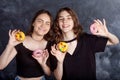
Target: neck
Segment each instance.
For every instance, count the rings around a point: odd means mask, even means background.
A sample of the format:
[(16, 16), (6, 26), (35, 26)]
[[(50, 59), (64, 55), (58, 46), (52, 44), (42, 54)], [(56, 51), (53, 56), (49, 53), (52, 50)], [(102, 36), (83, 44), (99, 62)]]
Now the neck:
[(64, 37), (63, 35), (64, 39), (64, 41), (68, 41), (73, 39), (77, 37), (76, 36), (73, 32), (68, 32), (70, 33), (64, 33)]
[(76, 37), (70, 40), (66, 41), (63, 42), (70, 43), (76, 40), (77, 38)]
[(43, 40), (43, 36), (39, 36), (32, 34), (31, 37), (33, 40), (39, 42)]

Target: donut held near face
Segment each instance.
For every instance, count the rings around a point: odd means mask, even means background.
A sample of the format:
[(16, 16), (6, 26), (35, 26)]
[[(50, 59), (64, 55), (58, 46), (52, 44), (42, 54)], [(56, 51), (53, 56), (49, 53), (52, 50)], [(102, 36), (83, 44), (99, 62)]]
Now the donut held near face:
[(18, 31), (15, 35), (16, 40), (19, 41), (23, 41), (25, 39), (25, 35), (24, 32), (20, 31)]

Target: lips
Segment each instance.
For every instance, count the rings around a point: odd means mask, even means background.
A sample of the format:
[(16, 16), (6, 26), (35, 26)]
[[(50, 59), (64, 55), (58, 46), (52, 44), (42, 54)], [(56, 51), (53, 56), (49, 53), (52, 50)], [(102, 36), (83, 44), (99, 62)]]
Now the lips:
[(47, 29), (39, 28), (37, 29), (40, 31), (41, 31), (45, 32), (46, 30)]
[(66, 28), (70, 26), (71, 25), (64, 25), (61, 27)]

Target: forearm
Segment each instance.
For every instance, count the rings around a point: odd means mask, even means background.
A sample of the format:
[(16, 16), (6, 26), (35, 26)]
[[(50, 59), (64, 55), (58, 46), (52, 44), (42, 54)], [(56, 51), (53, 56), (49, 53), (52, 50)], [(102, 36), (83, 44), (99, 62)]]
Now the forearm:
[(51, 71), (49, 67), (48, 68), (47, 64), (43, 65), (41, 65), (43, 69), (45, 74), (48, 76), (52, 75), (51, 74)]
[(3, 52), (0, 56), (0, 70), (5, 68), (7, 66), (7, 62), (11, 52), (13, 49), (15, 47), (8, 44)]
[(58, 61), (57, 66), (57, 67), (54, 71), (54, 75), (57, 80), (61, 80), (63, 75), (63, 63), (59, 63)]
[(119, 39), (114, 35), (112, 33), (108, 33), (107, 35), (108, 39), (107, 45), (114, 45), (119, 43)]

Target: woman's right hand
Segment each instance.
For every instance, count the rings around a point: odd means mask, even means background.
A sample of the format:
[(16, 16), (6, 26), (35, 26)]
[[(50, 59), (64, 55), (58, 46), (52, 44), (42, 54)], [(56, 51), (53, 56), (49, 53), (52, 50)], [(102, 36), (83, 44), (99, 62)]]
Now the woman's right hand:
[(17, 41), (15, 37), (15, 35), (19, 30), (14, 29), (13, 31), (11, 30), (9, 30), (9, 40), (8, 44), (13, 46), (17, 46), (16, 45), (21, 43), (21, 41)]
[(57, 50), (55, 43), (51, 48), (51, 54), (56, 57), (59, 63), (63, 63), (66, 53), (62, 53), (58, 48)]

